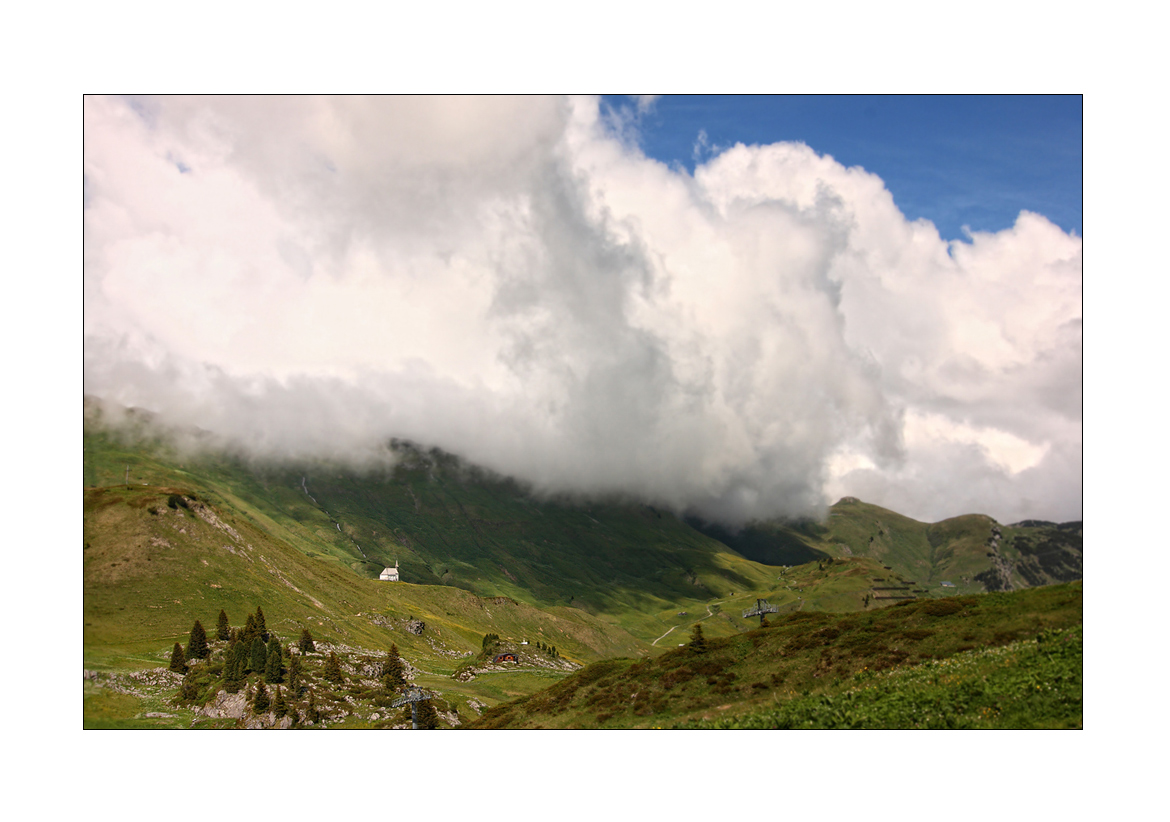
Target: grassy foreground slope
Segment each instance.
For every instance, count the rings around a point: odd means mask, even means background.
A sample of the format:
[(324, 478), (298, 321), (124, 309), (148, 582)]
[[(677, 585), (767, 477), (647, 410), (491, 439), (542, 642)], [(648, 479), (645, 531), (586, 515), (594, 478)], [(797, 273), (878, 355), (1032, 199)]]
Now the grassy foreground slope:
[[(811, 710), (807, 699), (823, 697), (831, 708), (839, 695), (869, 684), (899, 690), (880, 672), (889, 671), (915, 678), (906, 671), (924, 666), (932, 686), (946, 687), (950, 669), (965, 662), (939, 667), (938, 661), (962, 659), (961, 655), (1056, 636), (1052, 633), (1078, 629), (1082, 622), (1082, 585), (1078, 582), (1014, 592), (906, 602), (876, 611), (847, 614), (799, 611), (775, 618), (770, 626), (732, 637), (707, 640), (703, 649), (691, 644), (651, 659), (611, 659), (594, 663), (545, 690), (489, 710), (471, 727), (482, 728), (649, 728), (679, 726), (755, 727), (840, 726)], [(1047, 727), (1080, 725), (1080, 633), (1060, 634), (1065, 654), (1059, 668), (1064, 679), (1057, 707), (1042, 714)], [(884, 715), (873, 707), (856, 713), (858, 727), (915, 727), (913, 711)], [(977, 663), (973, 677), (956, 678), (973, 700), (985, 690), (994, 697), (997, 686), (979, 684), (995, 665), (981, 669)], [(1006, 686), (1009, 691), (1024, 681), (1043, 688), (1042, 666)], [(1027, 727), (1015, 712), (1001, 712), (1002, 727)], [(758, 715), (780, 711), (779, 718), (761, 720)], [(1029, 664), (1044, 661), (1031, 655)]]

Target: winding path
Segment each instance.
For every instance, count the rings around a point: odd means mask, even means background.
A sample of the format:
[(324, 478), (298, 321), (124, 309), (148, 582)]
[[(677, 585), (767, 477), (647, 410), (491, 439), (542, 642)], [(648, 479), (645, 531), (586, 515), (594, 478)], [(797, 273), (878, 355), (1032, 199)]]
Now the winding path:
[[(715, 615), (712, 610), (712, 606), (722, 604), (719, 602), (714, 603), (707, 604), (707, 616), (700, 618), (699, 622), (703, 621), (714, 616)], [(652, 646), (656, 646), (657, 642), (664, 638), (680, 626), (673, 626), (665, 633), (652, 642)]]

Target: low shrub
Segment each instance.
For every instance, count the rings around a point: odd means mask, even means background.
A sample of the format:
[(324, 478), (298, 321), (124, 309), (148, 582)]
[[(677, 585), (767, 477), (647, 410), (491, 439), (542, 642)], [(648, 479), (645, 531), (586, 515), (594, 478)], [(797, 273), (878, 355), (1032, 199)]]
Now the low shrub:
[(952, 599), (940, 599), (936, 600), (932, 600), (923, 604), (920, 610), (927, 615), (939, 617), (955, 614), (962, 610), (962, 604)]

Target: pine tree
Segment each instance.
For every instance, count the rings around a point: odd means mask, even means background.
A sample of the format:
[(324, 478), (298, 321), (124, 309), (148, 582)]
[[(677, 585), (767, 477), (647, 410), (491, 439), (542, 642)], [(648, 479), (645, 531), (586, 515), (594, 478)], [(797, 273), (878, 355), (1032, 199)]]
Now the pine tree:
[(280, 646), (278, 641), (273, 641), (269, 643), (267, 657), (264, 672), (265, 681), (271, 684), (278, 683), (283, 681), (282, 672), (282, 658)]
[(222, 608), (218, 616), (217, 631), (217, 639), (228, 642), (231, 638), (231, 630), (226, 612)]
[(252, 701), (253, 711), (258, 714), (266, 712), (270, 704), (269, 696), (265, 688), (263, 683), (258, 683), (256, 691)]
[(300, 656), (290, 656), (288, 668), (288, 688), (294, 699), (300, 691), (302, 667)]
[(316, 704), (314, 692), (310, 692), (308, 705), (306, 711), (306, 720), (310, 723), (315, 724), (319, 722), (321, 718), (320, 712)]
[(224, 689), (229, 693), (238, 693), (246, 677), (247, 653), (246, 645), (238, 639), (229, 648), (224, 669)]
[(197, 619), (190, 633), (186, 654), (186, 659), (203, 659), (209, 656), (210, 650), (208, 645), (206, 633), (200, 622)]
[(344, 681), (344, 677), (341, 670), (339, 660), (335, 653), (331, 651), (324, 667), (323, 675), (325, 679), (337, 685), (341, 685)]
[(396, 644), (392, 643), (391, 648), (382, 664), (380, 672), (380, 678), (386, 690), (395, 691), (406, 685), (404, 668)]
[(432, 704), (430, 699), (417, 702), (417, 723), (419, 729), (437, 729), (439, 718), (436, 710)]
[(264, 615), (260, 606), (258, 605), (256, 610), (255, 619), (255, 627), (260, 636), (267, 641), (268, 638)]
[(257, 636), (257, 632), (255, 618), (253, 614), (248, 614), (241, 638), (245, 642), (249, 644)]
[(169, 670), (179, 673), (186, 673), (186, 660), (181, 643), (176, 642), (173, 648), (169, 666)]
[(267, 648), (262, 638), (258, 635), (251, 641), (249, 663), (249, 670), (253, 672), (262, 673), (265, 668), (267, 657)]
[(701, 623), (696, 623), (692, 631), (690, 639), (690, 648), (697, 652), (704, 652), (707, 648), (707, 641), (703, 633)]
[(283, 718), (288, 712), (288, 706), (283, 691), (277, 685), (275, 696), (272, 703), (273, 712), (276, 718)]
[(299, 649), (303, 654), (314, 653), (316, 649), (313, 638), (309, 630), (306, 627), (302, 632), (298, 645)]

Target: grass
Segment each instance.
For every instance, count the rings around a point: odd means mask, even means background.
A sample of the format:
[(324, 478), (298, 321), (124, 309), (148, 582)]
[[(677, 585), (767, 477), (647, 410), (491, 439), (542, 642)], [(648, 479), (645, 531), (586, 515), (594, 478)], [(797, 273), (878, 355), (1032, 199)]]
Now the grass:
[(793, 612), (775, 620), (771, 626), (731, 637), (711, 639), (705, 651), (677, 647), (655, 658), (605, 660), (591, 665), (547, 690), (490, 709), (472, 727), (489, 728), (644, 728), (713, 721), (751, 715), (783, 701), (816, 695), (834, 698), (855, 683), (854, 679), (1007, 645), (1079, 627), (1082, 619), (1080, 582), (1025, 591), (912, 602), (876, 611), (857, 613)]
[[(792, 558), (800, 545), (830, 547), (877, 529), (885, 554), (835, 558), (823, 550), (804, 564), (781, 569), (748, 559), (663, 510), (614, 500), (579, 504), (534, 498), (514, 483), (468, 467), (449, 455), (398, 444), (394, 468), (357, 471), (323, 463), (256, 465), (210, 451), (197, 458), (175, 450), (143, 423), (130, 435), (112, 432), (87, 419), (85, 438), (83, 663), (87, 671), (122, 676), (164, 667), (174, 641), (184, 643), (195, 618), (211, 631), (221, 608), (235, 624), (262, 605), (271, 631), (288, 642), (307, 626), (318, 639), (353, 649), (352, 655), (382, 653), (395, 641), (402, 655), (422, 672), (417, 679), (470, 717), (478, 706), (493, 706), (556, 688), (568, 671), (528, 663), (509, 670), (482, 670), (466, 682), (451, 678), (478, 655), (484, 633), (495, 632), (517, 650), (522, 639), (556, 646), (564, 660), (582, 665), (613, 659), (654, 681), (626, 710), (601, 692), (573, 693), (568, 723), (583, 727), (621, 727), (660, 714), (696, 719), (713, 704), (755, 705), (783, 684), (818, 689), (843, 662), (810, 657), (791, 671), (751, 667), (756, 644), (818, 625), (818, 612), (852, 612), (875, 632), (885, 612), (912, 613), (871, 598), (881, 586), (907, 590), (912, 578), (898, 568), (926, 543), (938, 562), (981, 535), (984, 517), (927, 526), (857, 501), (838, 504), (828, 523), (773, 524), (756, 531), (785, 539)], [(142, 703), (88, 692), (84, 717), (88, 727), (187, 727), (196, 715), (166, 705), (171, 695), (141, 693)], [(1004, 528), (1003, 550), (1008, 557), (1034, 557), (1035, 573), (1061, 572), (1077, 530), (1039, 540), (1036, 528)], [(697, 621), (716, 645), (741, 654), (709, 674), (688, 669), (679, 647)], [(759, 633), (740, 613), (763, 597), (779, 608), (771, 629)], [(406, 583), (378, 583), (376, 572), (398, 560)], [(903, 638), (926, 655), (939, 653), (928, 633)], [(879, 640), (846, 631), (841, 641), (880, 650)], [(969, 643), (1010, 641), (1014, 629), (1003, 628), (1004, 637), (975, 638)], [(427, 624), (422, 635), (405, 630), (411, 617)], [(884, 652), (900, 665), (907, 644)], [(936, 595), (918, 578), (916, 597)], [(577, 698), (594, 700), (583, 715)], [(145, 715), (179, 711), (173, 719)], [(355, 714), (346, 723), (373, 721)]]
[(884, 672), (861, 671), (852, 678), (856, 684), (840, 693), (792, 697), (777, 708), (722, 720), (685, 722), (674, 727), (686, 729), (1073, 729), (1083, 727), (1083, 675), (1082, 630), (1080, 626), (1060, 631), (1047, 631), (1035, 639), (1015, 642), (1004, 646), (958, 653), (948, 658)]

